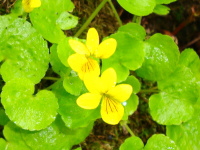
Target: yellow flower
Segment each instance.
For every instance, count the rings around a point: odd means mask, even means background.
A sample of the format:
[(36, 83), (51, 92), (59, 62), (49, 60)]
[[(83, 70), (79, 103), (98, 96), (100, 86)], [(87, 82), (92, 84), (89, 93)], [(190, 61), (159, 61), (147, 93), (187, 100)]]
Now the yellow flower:
[(100, 70), (98, 62), (92, 58), (98, 58), (103, 59), (108, 58), (115, 52), (117, 44), (116, 40), (112, 38), (109, 38), (105, 40), (101, 43), (99, 45), (99, 36), (95, 28), (90, 28), (88, 31), (87, 35), (86, 42), (85, 44), (79, 41), (72, 39), (69, 40), (69, 44), (71, 47), (76, 53), (71, 55), (68, 59), (68, 63), (71, 68), (78, 73), (79, 77), (83, 80), (85, 75), (88, 74), (92, 75), (99, 76), (100, 72)]
[(117, 79), (115, 70), (111, 68), (109, 68), (102, 73), (101, 77), (96, 77), (90, 78), (92, 77), (86, 77), (84, 80), (85, 85), (89, 92), (89, 93), (82, 94), (82, 95), (78, 97), (77, 101), (76, 101), (78, 105), (79, 106), (85, 109), (93, 109), (97, 108), (101, 100), (102, 100), (101, 105), (101, 114), (102, 118), (106, 123), (114, 125), (120, 123), (118, 122), (122, 119), (124, 112), (124, 108), (121, 102), (128, 100), (132, 92), (132, 86), (131, 86), (127, 84), (122, 84), (116, 85), (116, 81)]
[(41, 1), (39, 0), (22, 0), (22, 4), (25, 12), (29, 13), (30, 12), (35, 8), (42, 6), (41, 5)]

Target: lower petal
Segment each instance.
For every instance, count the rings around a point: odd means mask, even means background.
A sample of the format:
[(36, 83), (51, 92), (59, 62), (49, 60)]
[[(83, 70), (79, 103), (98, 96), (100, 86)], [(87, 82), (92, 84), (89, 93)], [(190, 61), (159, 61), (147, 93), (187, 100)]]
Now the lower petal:
[(97, 61), (90, 58), (87, 58), (87, 62), (86, 62), (82, 65), (81, 69), (78, 73), (80, 78), (83, 80), (85, 76), (90, 76), (88, 77), (93, 76), (99, 76), (100, 72), (100, 68), (98, 63)]
[(80, 96), (78, 98), (76, 102), (78, 106), (82, 107), (80, 108), (89, 109), (93, 109), (97, 108), (100, 102), (102, 96), (100, 94), (86, 93), (84, 94), (83, 94)]
[(124, 114), (124, 108), (121, 103), (118, 102), (114, 100), (110, 99), (106, 97), (104, 97), (102, 101), (101, 108), (101, 114), (103, 121), (109, 124), (114, 125), (118, 124), (119, 122), (122, 118)]

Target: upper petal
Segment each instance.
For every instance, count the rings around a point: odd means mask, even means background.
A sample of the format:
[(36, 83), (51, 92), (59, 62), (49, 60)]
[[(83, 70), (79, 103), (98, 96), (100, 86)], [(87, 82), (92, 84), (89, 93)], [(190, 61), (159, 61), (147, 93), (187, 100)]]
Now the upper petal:
[(69, 44), (74, 51), (79, 54), (90, 55), (88, 48), (87, 49), (86, 45), (79, 41), (73, 39), (69, 39)]
[(85, 109), (93, 109), (97, 108), (100, 102), (102, 96), (98, 94), (86, 93), (84, 94), (81, 95), (81, 97), (80, 95), (76, 101), (78, 106), (79, 106)]
[[(92, 77), (93, 76), (99, 76), (100, 72), (100, 68), (98, 63), (97, 61), (90, 58), (87, 58), (87, 62), (85, 62), (82, 66), (80, 71), (78, 71), (78, 74), (81, 80), (82, 78), (82, 81), (85, 77), (86, 76)], [(77, 61), (79, 61), (78, 59)]]
[(99, 37), (98, 33), (95, 28), (90, 28), (87, 33), (86, 45), (89, 50), (91, 55), (93, 55), (96, 50), (97, 50), (99, 43)]
[(113, 99), (118, 100), (116, 101), (122, 102), (128, 100), (132, 93), (132, 86), (128, 84), (120, 84), (111, 89), (107, 92), (107, 95)]
[(103, 59), (108, 58), (115, 52), (117, 45), (117, 43), (115, 39), (114, 38), (110, 38), (105, 40), (99, 45), (99, 46), (96, 52), (95, 51), (95, 55), (98, 59), (99, 58)]
[(115, 70), (112, 68), (108, 68), (110, 69), (107, 69), (103, 72), (101, 76), (101, 80), (104, 86), (104, 92), (106, 92), (110, 89), (116, 85), (117, 77)]
[(104, 121), (109, 124), (114, 125), (118, 124), (119, 122), (122, 118), (124, 114), (124, 108), (121, 103), (118, 102), (107, 97), (103, 97), (102, 103), (101, 106), (101, 114), (103, 121)]
[(69, 65), (74, 71), (79, 72), (84, 64), (87, 63), (88, 60), (87, 59), (85, 56), (86, 55), (76, 54), (78, 53), (74, 54), (73, 54), (68, 57), (68, 61), (67, 59)]

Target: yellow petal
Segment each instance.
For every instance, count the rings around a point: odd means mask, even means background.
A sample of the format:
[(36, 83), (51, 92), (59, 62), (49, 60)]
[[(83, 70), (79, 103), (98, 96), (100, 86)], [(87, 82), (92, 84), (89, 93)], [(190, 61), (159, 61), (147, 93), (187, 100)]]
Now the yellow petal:
[(101, 78), (101, 80), (104, 85), (104, 90), (103, 90), (105, 94), (109, 89), (111, 89), (113, 86), (114, 88), (116, 84), (117, 76), (115, 70), (112, 68), (110, 68), (106, 70), (102, 73)]
[(100, 102), (102, 96), (98, 94), (86, 93), (78, 97), (77, 101), (76, 101), (78, 106), (79, 106), (85, 109), (93, 109), (97, 108)]
[(111, 89), (107, 92), (107, 95), (113, 99), (118, 100), (116, 101), (122, 102), (128, 100), (132, 93), (132, 86), (128, 84), (122, 84), (118, 85), (115, 87)]
[(121, 103), (118, 102), (107, 97), (103, 97), (102, 103), (101, 106), (101, 114), (103, 121), (109, 124), (114, 125), (118, 124), (119, 122), (122, 118), (124, 114), (124, 108)]
[(79, 41), (73, 39), (69, 39), (69, 44), (74, 51), (79, 54), (89, 55), (90, 54), (88, 48), (87, 49), (86, 45)]
[(98, 49), (95, 54), (96, 57), (99, 58), (103, 59), (108, 58), (112, 55), (113, 55), (116, 49), (117, 45), (117, 43), (115, 39), (111, 38), (105, 40), (99, 45)]
[[(90, 58), (87, 58), (87, 62), (85, 62), (82, 66), (80, 71), (78, 71), (78, 74), (80, 78), (81, 79), (83, 80), (85, 76), (90, 76), (88, 77), (93, 76), (99, 76), (100, 72), (100, 70), (99, 65), (97, 61)], [(78, 59), (77, 61), (79, 61)]]
[(88, 59), (84, 56), (86, 55), (76, 54), (78, 53), (74, 54), (73, 54), (69, 56), (68, 60), (67, 60), (69, 65), (73, 70), (77, 72), (81, 71), (83, 65), (88, 62)]
[(89, 50), (91, 55), (93, 55), (97, 49), (99, 45), (99, 37), (98, 33), (95, 28), (90, 28), (87, 33), (86, 45)]
[(25, 12), (31, 12), (34, 8), (42, 6), (41, 5), (41, 1), (39, 0), (22, 0), (22, 4)]
[(39, 0), (29, 0), (31, 1), (30, 5), (32, 8), (36, 8), (41, 6), (41, 1)]

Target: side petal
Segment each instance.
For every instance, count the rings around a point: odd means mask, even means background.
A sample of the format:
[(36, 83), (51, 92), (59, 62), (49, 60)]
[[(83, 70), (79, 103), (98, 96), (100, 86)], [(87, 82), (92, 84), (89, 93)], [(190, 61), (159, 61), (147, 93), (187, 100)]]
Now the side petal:
[(86, 93), (78, 97), (78, 99), (76, 101), (77, 105), (81, 107), (81, 108), (88, 109), (93, 109), (97, 108), (100, 102), (102, 96), (98, 94)]
[(81, 71), (82, 66), (86, 63), (87, 63), (88, 60), (87, 59), (85, 56), (86, 55), (76, 54), (78, 53), (74, 54), (73, 54), (68, 57), (68, 61), (67, 59), (69, 65), (73, 70), (77, 72)]
[(112, 68), (110, 68), (106, 70), (102, 73), (101, 78), (101, 80), (104, 85), (104, 93), (105, 93), (110, 89), (114, 87), (115, 87), (117, 79), (117, 76), (115, 70)]
[(118, 102), (109, 98), (105, 97), (104, 97), (102, 101), (101, 108), (101, 114), (103, 121), (109, 124), (114, 125), (118, 124), (119, 122), (122, 118), (124, 114), (124, 108), (121, 103)]
[(128, 100), (132, 93), (132, 86), (128, 84), (120, 84), (111, 89), (107, 92), (107, 95), (113, 99), (118, 100), (116, 101), (122, 102)]
[(24, 11), (28, 13), (32, 11), (34, 8), (30, 6), (30, 4), (31, 0), (22, 0), (22, 3)]
[(79, 54), (90, 55), (88, 48), (87, 49), (86, 45), (79, 41), (73, 39), (69, 39), (69, 44), (74, 51)]
[(89, 50), (91, 55), (93, 55), (97, 49), (99, 45), (99, 36), (97, 30), (94, 28), (90, 28), (87, 33), (86, 45)]
[(117, 43), (115, 39), (111, 38), (104, 40), (99, 46), (95, 54), (96, 57), (99, 58), (103, 59), (108, 58), (112, 55), (113, 55), (116, 49), (117, 45)]
[(97, 61), (90, 58), (87, 58), (87, 62), (85, 62), (81, 68), (80, 72), (79, 70), (78, 72), (80, 79), (84, 80), (85, 76), (90, 76), (88, 77), (93, 76), (99, 76), (100, 72), (100, 68), (98, 63)]

